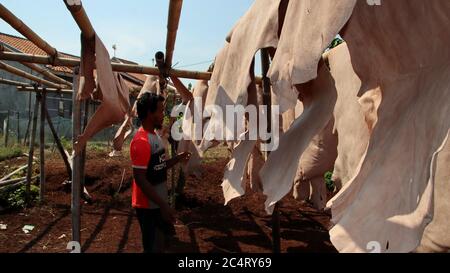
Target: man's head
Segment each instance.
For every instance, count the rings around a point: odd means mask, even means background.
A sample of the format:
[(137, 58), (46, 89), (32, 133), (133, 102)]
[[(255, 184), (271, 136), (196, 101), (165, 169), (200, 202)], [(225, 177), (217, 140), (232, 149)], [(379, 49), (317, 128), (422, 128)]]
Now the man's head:
[(156, 129), (161, 129), (163, 124), (164, 116), (164, 103), (165, 99), (162, 96), (150, 93), (146, 93), (140, 97), (137, 102), (137, 111), (138, 117), (142, 124), (146, 124), (151, 125)]

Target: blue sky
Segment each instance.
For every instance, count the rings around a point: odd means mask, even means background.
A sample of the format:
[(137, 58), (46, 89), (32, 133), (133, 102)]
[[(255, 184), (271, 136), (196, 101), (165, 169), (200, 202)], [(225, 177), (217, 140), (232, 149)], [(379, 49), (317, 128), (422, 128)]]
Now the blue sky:
[[(169, 0), (83, 0), (83, 5), (96, 31), (113, 57), (112, 45), (117, 44), (117, 57), (127, 59), (145, 65), (152, 65), (152, 58), (158, 50), (164, 51), (166, 37)], [(191, 66), (193, 64), (212, 60), (223, 45), (225, 37), (240, 17), (246, 12), (254, 0), (184, 0), (173, 63), (177, 68), (189, 70), (198, 70), (203, 71), (208, 68), (209, 63)], [(36, 1), (24, 0), (2, 0), (2, 4), (16, 15), (45, 40), (60, 51), (80, 56), (79, 30), (73, 19), (62, 0), (40, 0)], [(0, 32), (21, 36), (15, 30), (2, 20), (0, 20)]]

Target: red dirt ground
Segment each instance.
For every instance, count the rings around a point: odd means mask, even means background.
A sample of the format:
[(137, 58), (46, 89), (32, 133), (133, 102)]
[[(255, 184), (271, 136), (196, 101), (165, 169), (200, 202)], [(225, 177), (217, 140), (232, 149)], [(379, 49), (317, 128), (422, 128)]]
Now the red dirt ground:
[[(223, 158), (204, 165), (204, 177), (200, 181), (189, 177), (186, 182), (185, 195), (181, 201), (181, 206), (178, 210), (179, 221), (176, 227), (177, 235), (170, 248), (170, 252), (183, 253), (199, 252), (204, 253), (271, 253), (271, 217), (264, 213), (262, 194), (251, 193), (242, 198), (233, 201), (225, 208), (220, 183), (227, 160)], [(98, 152), (91, 152), (86, 163), (86, 179), (87, 187), (94, 200), (93, 204), (82, 204), (82, 251), (90, 253), (142, 253), (139, 224), (130, 205), (131, 183), (130, 161), (126, 158), (109, 159), (106, 153)], [(18, 212), (11, 212), (0, 214), (0, 223), (7, 224), (7, 230), (0, 230), (0, 252), (16, 253), (15, 252), (59, 253), (70, 252), (66, 248), (71, 236), (70, 192), (61, 184), (68, 178), (62, 161), (52, 155), (46, 167), (47, 187), (46, 204)], [(327, 229), (330, 217), (288, 197), (280, 203), (281, 247), (282, 252), (321, 252), (336, 252), (329, 240)], [(29, 234), (24, 234), (22, 227), (27, 224), (35, 225), (35, 229)], [(113, 198), (115, 192), (119, 189), (124, 171), (125, 177), (119, 194)], [(7, 163), (12, 164), (24, 163), (17, 159)]]

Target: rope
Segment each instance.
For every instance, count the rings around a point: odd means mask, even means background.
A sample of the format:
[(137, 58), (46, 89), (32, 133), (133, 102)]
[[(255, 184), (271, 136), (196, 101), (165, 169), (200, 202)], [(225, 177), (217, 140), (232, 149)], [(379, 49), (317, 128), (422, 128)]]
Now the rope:
[(215, 60), (214, 59), (212, 60), (206, 61), (198, 63), (191, 64), (187, 65), (184, 65), (177, 68), (183, 68), (190, 67), (203, 64), (211, 63)]

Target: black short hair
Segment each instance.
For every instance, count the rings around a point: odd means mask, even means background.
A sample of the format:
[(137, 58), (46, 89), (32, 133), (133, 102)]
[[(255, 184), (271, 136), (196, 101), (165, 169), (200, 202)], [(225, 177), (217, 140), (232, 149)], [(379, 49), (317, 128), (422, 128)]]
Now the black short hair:
[(138, 99), (137, 104), (137, 111), (138, 117), (141, 122), (145, 120), (146, 119), (149, 112), (154, 114), (157, 110), (158, 104), (158, 102), (164, 102), (165, 98), (159, 95), (158, 95), (151, 93), (145, 93)]

